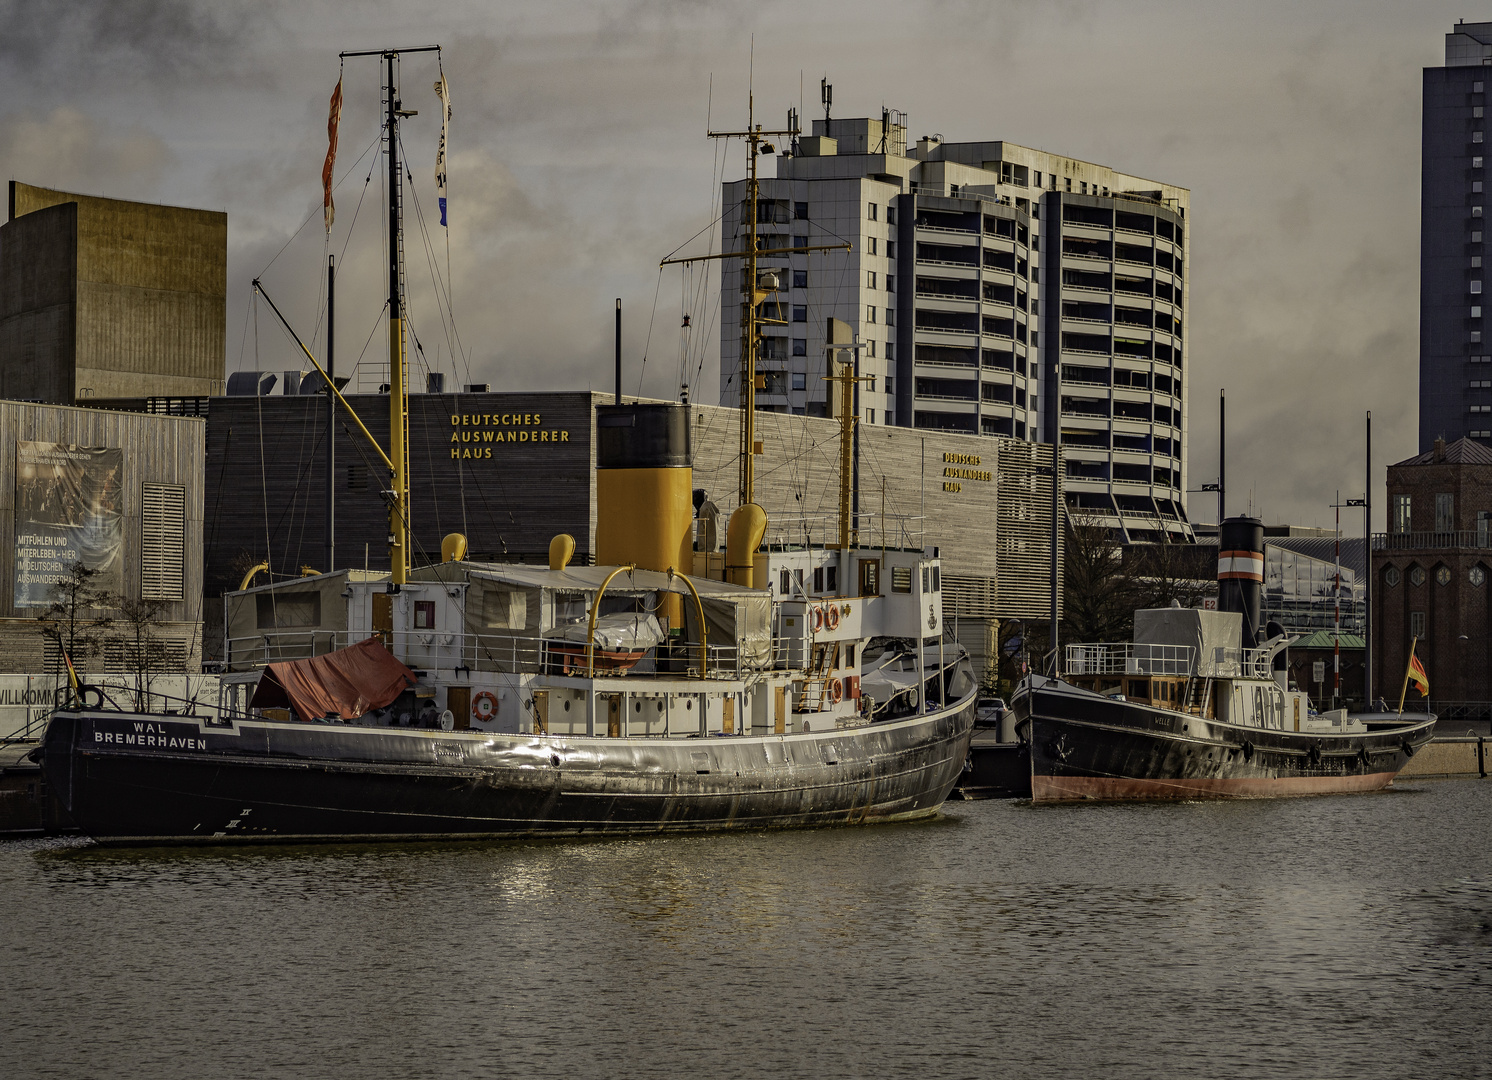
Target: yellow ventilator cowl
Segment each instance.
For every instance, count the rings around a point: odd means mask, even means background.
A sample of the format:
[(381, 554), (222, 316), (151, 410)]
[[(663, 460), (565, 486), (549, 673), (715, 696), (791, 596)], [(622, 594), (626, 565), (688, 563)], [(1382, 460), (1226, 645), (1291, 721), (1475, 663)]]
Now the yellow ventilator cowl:
[(733, 583), (749, 588), (753, 587), (754, 556), (763, 539), (767, 523), (767, 515), (761, 507), (753, 502), (738, 507), (732, 514), (727, 529), (727, 551), (726, 564), (727, 576)]
[[(676, 404), (598, 405), (596, 420), (596, 562), (601, 565), (628, 565), (659, 572), (692, 566), (692, 455), (688, 406)], [(662, 613), (674, 628), (682, 626), (682, 609), (678, 595), (665, 596)]]
[(441, 549), (443, 562), (460, 561), (465, 558), (468, 548), (467, 538), (462, 533), (450, 533), (443, 538)]
[(566, 532), (555, 536), (551, 541), (549, 547), (549, 568), (553, 571), (560, 571), (567, 567), (573, 556), (576, 546), (575, 538)]

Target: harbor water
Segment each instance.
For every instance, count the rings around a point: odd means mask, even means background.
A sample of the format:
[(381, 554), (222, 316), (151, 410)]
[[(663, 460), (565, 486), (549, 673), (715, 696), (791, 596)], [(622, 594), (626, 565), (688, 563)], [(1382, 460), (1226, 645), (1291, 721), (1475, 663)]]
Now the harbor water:
[(215, 849), (102, 850), (77, 839), (0, 843), (0, 892), (9, 921), (0, 991), (0, 1076), (622, 1077), (1331, 1077), (1492, 1076), (1492, 781), (1409, 781), (1384, 794), (1216, 804), (1035, 806), (1021, 802), (949, 803), (940, 819), (916, 825), (631, 840)]

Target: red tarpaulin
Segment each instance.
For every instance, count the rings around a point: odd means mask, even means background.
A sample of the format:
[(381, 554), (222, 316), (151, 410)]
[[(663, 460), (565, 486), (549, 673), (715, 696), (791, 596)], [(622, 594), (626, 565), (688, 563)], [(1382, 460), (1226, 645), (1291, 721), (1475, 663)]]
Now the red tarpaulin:
[(389, 653), (378, 637), (371, 637), (355, 645), (313, 658), (269, 664), (262, 675), (250, 703), (251, 707), (292, 707), (300, 719), (308, 721), (332, 715), (351, 720), (392, 703), (406, 688), (415, 686), (414, 673)]

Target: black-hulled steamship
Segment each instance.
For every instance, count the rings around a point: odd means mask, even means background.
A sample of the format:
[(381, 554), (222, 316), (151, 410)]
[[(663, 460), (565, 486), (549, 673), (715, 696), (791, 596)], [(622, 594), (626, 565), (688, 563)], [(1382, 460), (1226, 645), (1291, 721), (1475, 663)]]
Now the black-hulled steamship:
[(1283, 653), (1290, 641), (1275, 625), (1259, 626), (1265, 551), (1262, 522), (1252, 518), (1230, 518), (1220, 528), (1218, 612), (1171, 608), (1136, 612), (1133, 642), (1068, 645), (1062, 677), (1030, 676), (1012, 699), (1018, 729), (1029, 741), (1034, 802), (1092, 799), (1211, 799), (1371, 791), (1387, 787), (1408, 759), (1432, 737), (1436, 718), (1427, 714), (1352, 716), (1344, 710), (1316, 713), (1305, 693), (1289, 688)]

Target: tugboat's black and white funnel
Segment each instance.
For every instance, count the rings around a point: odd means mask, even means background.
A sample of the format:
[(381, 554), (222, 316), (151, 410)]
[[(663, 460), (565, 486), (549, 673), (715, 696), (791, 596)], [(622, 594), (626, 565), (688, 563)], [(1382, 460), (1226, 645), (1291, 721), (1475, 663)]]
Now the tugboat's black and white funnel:
[(1241, 613), (1243, 619), (1242, 636), (1244, 647), (1252, 647), (1264, 640), (1264, 627), (1261, 620), (1262, 592), (1265, 562), (1264, 528), (1261, 519), (1242, 516), (1228, 518), (1221, 523), (1219, 531), (1218, 593), (1218, 610)]

